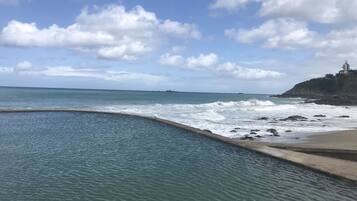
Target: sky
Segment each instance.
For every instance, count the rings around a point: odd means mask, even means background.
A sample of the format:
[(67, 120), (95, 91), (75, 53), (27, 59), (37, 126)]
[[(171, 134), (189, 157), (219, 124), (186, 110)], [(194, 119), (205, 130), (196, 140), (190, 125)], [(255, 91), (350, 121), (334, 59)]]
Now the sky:
[(0, 86), (80, 88), (134, 90), (168, 90), (210, 92), (235, 92), (272, 94), (284, 92), (299, 82), (330, 73), (337, 73), (347, 59), (353, 69), (357, 62), (357, 1), (353, 0), (199, 0), (192, 1), (166, 0), (72, 0), (51, 1), (44, 0), (0, 0)]

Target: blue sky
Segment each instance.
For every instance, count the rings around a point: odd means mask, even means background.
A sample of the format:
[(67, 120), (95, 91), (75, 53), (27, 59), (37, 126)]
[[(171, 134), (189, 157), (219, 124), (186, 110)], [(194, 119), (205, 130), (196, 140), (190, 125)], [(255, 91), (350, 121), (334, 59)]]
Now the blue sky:
[(162, 0), (124, 0), (120, 1), (98, 0), (68, 0), (58, 1), (36, 0), (0, 0), (0, 85), (19, 86), (90, 88), (153, 90), (162, 90), (171, 89), (183, 91), (237, 92), (264, 93), (279, 93), (290, 88), (297, 82), (314, 77), (338, 71), (344, 60), (349, 60), (352, 66), (357, 62), (357, 38), (356, 15), (357, 3), (352, 0), (326, 0), (322, 6), (311, 0), (206, 0), (184, 1)]

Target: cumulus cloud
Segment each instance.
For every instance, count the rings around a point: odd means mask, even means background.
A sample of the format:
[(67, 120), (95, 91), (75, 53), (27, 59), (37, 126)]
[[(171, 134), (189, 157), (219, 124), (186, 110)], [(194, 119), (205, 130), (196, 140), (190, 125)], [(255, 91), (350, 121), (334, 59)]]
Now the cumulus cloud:
[(271, 48), (277, 48), (275, 47), (290, 49), (294, 49), (300, 47), (304, 47), (309, 46), (314, 43), (317, 38), (317, 33), (313, 31), (309, 30), (306, 23), (292, 19), (287, 19), (283, 18), (279, 19), (269, 20), (260, 26), (249, 29), (229, 29), (225, 30), (225, 35), (230, 38), (235, 40), (235, 41), (243, 43), (262, 42), (264, 47)]
[(0, 67), (0, 74), (10, 73), (14, 73), (20, 75), (35, 75), (53, 77), (70, 77), (91, 79), (95, 79), (111, 81), (121, 81), (119, 82), (128, 81), (141, 81), (149, 84), (153, 84), (161, 82), (167, 80), (166, 76), (155, 75), (143, 73), (132, 72), (112, 70), (105, 69), (89, 68), (77, 68), (70, 66), (61, 66), (39, 67), (34, 67), (31, 62), (27, 61), (19, 62), (16, 67)]
[(217, 64), (218, 60), (218, 56), (217, 55), (213, 53), (205, 54), (200, 54), (200, 55), (196, 57), (190, 57), (186, 58), (182, 57), (184, 56), (167, 53), (160, 56), (159, 63), (163, 65), (175, 66), (179, 67), (192, 69), (207, 68)]
[(257, 79), (274, 78), (278, 78), (283, 76), (286, 74), (275, 71), (259, 69), (260, 68), (249, 68), (243, 67), (235, 63), (230, 62), (226, 62), (226, 63), (221, 64), (217, 67), (217, 71), (221, 73), (227, 74), (234, 77), (244, 79)]
[(177, 21), (166, 20), (161, 24), (160, 25), (160, 30), (164, 32), (164, 33), (171, 34), (178, 37), (185, 38), (190, 38), (199, 39), (201, 38), (201, 34), (196, 25), (192, 24), (184, 23), (177, 22)]
[(274, 78), (278, 78), (283, 76), (286, 74), (275, 71), (267, 70), (257, 68), (250, 68), (244, 67), (232, 62), (228, 62), (220, 64), (218, 62), (218, 57), (215, 53), (205, 54), (201, 54), (197, 57), (191, 57), (185, 58), (180, 55), (172, 55), (168, 53), (161, 55), (159, 63), (163, 65), (174, 66), (188, 69), (193, 70), (206, 70), (222, 75), (236, 78), (245, 79), (257, 79)]
[(317, 3), (316, 1), (308, 0), (261, 0), (261, 8), (259, 12), (261, 16), (292, 17), (298, 19), (317, 22), (322, 23), (333, 23), (353, 20), (357, 20), (357, 1), (353, 0), (324, 0), (323, 2)]
[(185, 65), (185, 58), (184, 60), (183, 56), (179, 55), (172, 55), (168, 53), (161, 55), (160, 60), (159, 58), (159, 63), (163, 65), (176, 66), (181, 67), (179, 66), (184, 67)]
[(254, 27), (249, 29), (229, 29), (225, 30), (225, 35), (239, 43), (257, 43), (266, 48), (295, 49), (312, 50), (316, 56), (321, 57), (331, 57), (331, 56), (345, 59), (356, 58), (357, 52), (356, 48), (357, 46), (357, 26), (333, 30), (323, 34), (309, 29), (307, 23), (288, 18), (280, 18), (278, 19), (268, 20), (258, 27)]
[(357, 1), (353, 0), (323, 0), (323, 3), (316, 3), (316, 1), (310, 0), (216, 0), (210, 4), (209, 9), (224, 9), (229, 11), (238, 9), (250, 3), (257, 2), (261, 5), (258, 12), (260, 16), (279, 17), (295, 18), (296, 19), (316, 22), (321, 23), (336, 23), (348, 21), (353, 21), (357, 20)]
[(10, 46), (35, 47), (59, 47), (75, 49), (87, 52), (91, 52), (99, 57), (109, 59), (117, 59), (132, 60), (155, 49), (165, 37), (176, 37), (190, 39), (197, 39), (202, 36), (196, 25), (168, 20), (161, 20), (156, 17), (155, 13), (147, 11), (142, 6), (137, 6), (130, 10), (126, 10), (124, 6), (118, 5), (112, 5), (100, 8), (94, 8), (93, 10), (85, 9), (76, 18), (74, 23), (66, 27), (61, 27), (55, 24), (45, 28), (39, 28), (36, 23), (25, 23), (14, 20), (9, 22), (1, 31), (0, 40), (0, 44)]
[(258, 1), (260, 0), (216, 0), (210, 4), (209, 7), (209, 8), (213, 10), (218, 9), (222, 9), (230, 11), (238, 9), (244, 6), (248, 3), (251, 2)]
[(218, 60), (218, 56), (217, 55), (213, 53), (208, 53), (210, 54), (201, 54), (197, 57), (190, 57), (186, 59), (186, 65), (190, 68), (205, 68), (210, 67), (216, 64), (217, 64)]

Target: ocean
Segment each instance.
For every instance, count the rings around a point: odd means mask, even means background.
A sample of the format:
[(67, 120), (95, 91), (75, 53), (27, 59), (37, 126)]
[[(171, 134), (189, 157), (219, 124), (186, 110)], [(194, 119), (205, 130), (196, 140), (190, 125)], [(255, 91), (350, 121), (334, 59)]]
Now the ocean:
[[(353, 129), (357, 123), (357, 107), (351, 107), (320, 105), (312, 103), (304, 103), (303, 99), (274, 98), (270, 95), (254, 94), (224, 93), (165, 92), (157, 91), (134, 91), (100, 90), (56, 89), (34, 88), (10, 88), (2, 87), (0, 91), (0, 109), (51, 109), (55, 108), (74, 109), (86, 109), (91, 110), (117, 112), (159, 117), (202, 129), (207, 129), (213, 132), (227, 137), (236, 138), (251, 134), (251, 130), (255, 130), (254, 136), (261, 136), (260, 140), (278, 142), (293, 141), (299, 138), (303, 139), (306, 135), (328, 131)], [(306, 117), (308, 121), (280, 121), (292, 115), (300, 115)], [(271, 128), (276, 129), (281, 137), (272, 137), (270, 133), (266, 130)], [(258, 119), (266, 116), (266, 121)], [(326, 115), (318, 118), (314, 115)], [(347, 114), (348, 118), (341, 118)]]
[[(0, 201), (112, 201), (116, 200), (131, 201), (205, 201), (210, 200), (229, 201), (233, 200), (252, 201), (294, 201), (303, 200), (326, 201), (334, 200), (345, 201), (354, 201), (357, 196), (357, 186), (283, 161), (198, 135), (185, 130), (139, 117), (123, 115), (87, 113), (79, 112), (18, 112), (14, 113), (0, 113)], [(42, 99), (38, 97), (38, 105)]]

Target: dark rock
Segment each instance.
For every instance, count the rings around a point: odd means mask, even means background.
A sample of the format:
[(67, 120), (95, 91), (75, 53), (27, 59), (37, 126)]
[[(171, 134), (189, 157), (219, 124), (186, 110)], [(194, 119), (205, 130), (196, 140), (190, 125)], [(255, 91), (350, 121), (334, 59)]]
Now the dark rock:
[(351, 70), (346, 73), (328, 74), (324, 77), (316, 78), (296, 84), (293, 88), (278, 96), (279, 97), (298, 97), (310, 99), (308, 102), (312, 102), (318, 104), (338, 105), (343, 106), (357, 105), (357, 70)]
[(261, 130), (257, 129), (252, 129), (251, 132), (259, 132)]
[(258, 132), (251, 131), (250, 134), (252, 135), (256, 135), (257, 133)]
[(339, 116), (339, 118), (350, 118), (350, 116), (346, 115), (343, 115)]
[(262, 136), (261, 135), (257, 135), (254, 137), (258, 138), (262, 138)]
[(254, 140), (254, 138), (248, 135), (244, 135), (244, 136), (239, 139), (241, 140)]
[(234, 128), (236, 130), (242, 129), (238, 127)]
[(211, 133), (213, 132), (207, 129), (202, 130), (209, 133)]
[(314, 117), (326, 117), (326, 115), (318, 114), (320, 115), (314, 115)]
[(258, 118), (258, 120), (268, 120), (270, 118), (266, 117), (262, 117)]
[(232, 130), (229, 132), (236, 133), (238, 132), (236, 130)]
[(277, 133), (279, 132), (275, 129), (271, 128), (272, 129), (268, 129), (265, 131), (273, 134), (273, 136), (281, 136)]
[(308, 118), (298, 115), (292, 115), (294, 116), (290, 116), (288, 117), (280, 120), (283, 121), (307, 121), (308, 119)]
[(287, 130), (284, 132), (288, 133), (292, 132), (292, 130)]

